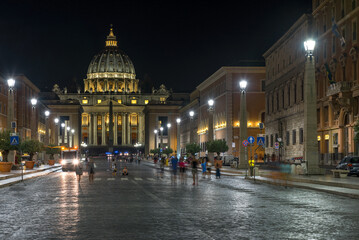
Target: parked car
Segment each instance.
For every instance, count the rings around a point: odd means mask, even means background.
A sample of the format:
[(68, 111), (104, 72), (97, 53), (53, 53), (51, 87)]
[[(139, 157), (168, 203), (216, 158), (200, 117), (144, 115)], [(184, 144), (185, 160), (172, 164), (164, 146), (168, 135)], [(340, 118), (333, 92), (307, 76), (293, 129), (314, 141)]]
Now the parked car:
[(353, 175), (357, 175), (359, 178), (359, 156), (345, 156), (336, 167), (336, 169), (348, 170), (349, 171), (348, 176)]

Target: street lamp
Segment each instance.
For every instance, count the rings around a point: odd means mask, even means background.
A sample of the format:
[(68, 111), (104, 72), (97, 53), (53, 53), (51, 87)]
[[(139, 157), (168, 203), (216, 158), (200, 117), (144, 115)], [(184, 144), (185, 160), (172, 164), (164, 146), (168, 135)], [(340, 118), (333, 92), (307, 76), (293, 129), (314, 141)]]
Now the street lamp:
[(181, 119), (179, 118), (176, 119), (177, 125), (177, 157), (179, 160), (181, 155), (180, 140), (180, 127)]
[(168, 127), (167, 133), (167, 137), (168, 141), (167, 141), (169, 149), (170, 147), (170, 133), (171, 123), (167, 123), (167, 129)]
[[(213, 119), (214, 105), (214, 101), (213, 99), (209, 99), (208, 102), (209, 121), (208, 122), (208, 137), (207, 141), (213, 141), (214, 139)], [(213, 164), (214, 158), (214, 154), (212, 153), (208, 153), (208, 157), (209, 159)]]
[(50, 114), (50, 112), (51, 111), (47, 110), (44, 112), (45, 116), (45, 128), (46, 126), (45, 135), (45, 145), (48, 145), (49, 143), (49, 123), (48, 118)]
[(48, 118), (50, 114), (50, 111), (46, 110), (44, 114), (45, 114), (46, 118)]
[(59, 129), (58, 125), (59, 121), (59, 118), (55, 118), (54, 120), (56, 128), (55, 133), (55, 145), (58, 145), (58, 141)]
[(190, 129), (189, 127), (190, 131), (189, 133), (190, 135), (190, 143), (194, 142), (193, 141), (193, 131), (192, 127), (193, 123), (194, 111), (191, 110), (189, 113), (190, 119), (190, 125), (189, 123)]
[(163, 144), (163, 132), (164, 128), (162, 127), (160, 127), (160, 148), (162, 148)]
[(36, 98), (32, 98), (31, 101), (31, 102), (33, 109), (34, 109), (37, 103), (37, 99)]
[(156, 129), (154, 130), (155, 138), (155, 147), (154, 147), (156, 150), (157, 146), (157, 136), (158, 130)]
[[(8, 130), (10, 130), (14, 133), (16, 133), (15, 110), (14, 112), (15, 104), (15, 99), (14, 92), (15, 80), (11, 78), (7, 80), (8, 88), (9, 86), (8, 96), (8, 100), (7, 117), (8, 115), (7, 122), (7, 126)], [(15, 162), (15, 153), (14, 151), (10, 151), (8, 158), (10, 162)]]
[(239, 146), (240, 150), (240, 156), (238, 168), (244, 169), (247, 168), (247, 162), (248, 164), (247, 157), (247, 148), (246, 148), (240, 143), (243, 141), (247, 139), (247, 122), (246, 97), (247, 80), (242, 80), (239, 82), (240, 90), (240, 138), (240, 142)]
[(70, 143), (69, 142), (70, 138), (69, 140), (70, 130), (71, 129), (68, 125), (66, 128), (67, 132), (67, 143), (68, 147), (70, 147)]
[(62, 132), (61, 130), (62, 134), (62, 140), (61, 144), (64, 145), (64, 141), (65, 129), (65, 123), (61, 123)]
[(36, 106), (37, 104), (37, 100), (36, 98), (32, 98), (30, 101), (32, 106), (32, 112), (31, 119), (32, 117), (31, 126), (32, 124), (31, 131), (32, 139), (37, 139), (37, 120), (36, 122), (37, 116)]
[(74, 139), (75, 129), (71, 129), (72, 137), (72, 139), (71, 146), (74, 147)]
[(316, 90), (315, 67), (315, 62), (313, 59), (313, 55), (315, 47), (315, 41), (311, 39), (304, 42), (304, 46), (306, 53), (305, 71), (304, 78), (304, 147), (303, 145), (304, 152), (304, 159), (306, 162), (307, 174), (321, 174), (321, 169), (319, 168), (318, 149), (318, 144), (316, 136), (317, 134), (317, 101)]

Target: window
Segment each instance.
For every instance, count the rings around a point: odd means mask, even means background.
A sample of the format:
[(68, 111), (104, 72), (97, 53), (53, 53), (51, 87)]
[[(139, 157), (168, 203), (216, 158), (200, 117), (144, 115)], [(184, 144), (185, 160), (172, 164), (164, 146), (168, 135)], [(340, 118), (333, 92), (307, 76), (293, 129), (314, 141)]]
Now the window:
[(324, 117), (323, 115), (324, 121), (324, 123), (328, 123), (329, 112), (328, 111), (328, 106), (325, 106), (324, 109), (324, 114), (323, 112)]
[(325, 33), (327, 30), (326, 19), (326, 15), (324, 15), (323, 18), (323, 32)]
[(352, 66), (353, 64), (352, 70), (353, 68), (353, 80), (357, 80), (357, 61), (353, 61)]
[(166, 98), (164, 97), (160, 97), (160, 101), (163, 102), (167, 101), (166, 100)]
[(352, 0), (352, 9), (353, 11), (356, 7), (356, 0)]
[(302, 80), (301, 83), (301, 101), (305, 100), (304, 99), (304, 80)]
[(294, 94), (294, 103), (298, 102), (297, 101), (297, 86), (295, 82), (294, 86), (294, 90), (293, 88)]
[(149, 102), (150, 101), (146, 99), (144, 103), (147, 105)]
[(284, 88), (282, 91), (282, 106), (284, 110), (285, 105), (284, 98), (285, 100), (284, 93)]
[(277, 111), (279, 111), (279, 93), (277, 92), (276, 96), (277, 100), (276, 98), (277, 107)]
[(100, 99), (98, 99), (97, 102), (99, 104), (103, 101)]
[(87, 126), (88, 124), (88, 117), (87, 116), (83, 116), (82, 119), (82, 124), (83, 126)]
[(289, 140), (290, 136), (289, 131), (286, 131), (286, 145), (289, 146), (290, 142), (290, 138)]
[(272, 94), (271, 99), (271, 111), (273, 114), (274, 110), (274, 97)]
[(303, 128), (300, 128), (299, 133), (299, 143), (302, 144), (303, 144), (304, 133), (303, 132)]
[(261, 80), (261, 91), (264, 92), (265, 92), (265, 80)]
[(271, 135), (270, 138), (270, 147), (273, 147), (273, 135)]
[(268, 135), (266, 135), (265, 144), (265, 145), (267, 148), (269, 144), (268, 143), (268, 139), (269, 141)]
[(352, 38), (353, 42), (357, 41), (357, 21), (353, 21), (352, 24)]
[(292, 105), (291, 104), (291, 98), (290, 100), (291, 93), (291, 89), (289, 84), (288, 86), (288, 90), (287, 88), (288, 92), (287, 94), (288, 100), (288, 106)]
[(345, 15), (345, 0), (341, 0), (341, 17), (342, 19)]
[(320, 124), (320, 109), (317, 109), (317, 124)]
[(292, 144), (295, 145), (296, 143), (296, 130), (292, 130)]
[(137, 100), (136, 99), (132, 99), (131, 102), (131, 104), (137, 104)]
[(88, 104), (88, 100), (87, 99), (83, 99), (82, 102), (84, 104)]
[(116, 101), (120, 104), (122, 104), (122, 100), (120, 99)]

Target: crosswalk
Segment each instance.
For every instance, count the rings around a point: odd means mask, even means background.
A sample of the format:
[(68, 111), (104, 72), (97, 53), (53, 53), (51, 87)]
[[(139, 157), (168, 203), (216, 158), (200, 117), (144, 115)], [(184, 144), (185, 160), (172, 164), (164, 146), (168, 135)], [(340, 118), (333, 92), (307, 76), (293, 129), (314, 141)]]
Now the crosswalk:
[(131, 180), (138, 181), (150, 181), (152, 182), (156, 180), (156, 179), (162, 181), (167, 180), (164, 178), (155, 178), (157, 179), (150, 177), (149, 178), (135, 177), (131, 178), (127, 177), (110, 177), (104, 178), (98, 177), (93, 179), (95, 180), (93, 181), (119, 181), (117, 180), (123, 181), (127, 181)]

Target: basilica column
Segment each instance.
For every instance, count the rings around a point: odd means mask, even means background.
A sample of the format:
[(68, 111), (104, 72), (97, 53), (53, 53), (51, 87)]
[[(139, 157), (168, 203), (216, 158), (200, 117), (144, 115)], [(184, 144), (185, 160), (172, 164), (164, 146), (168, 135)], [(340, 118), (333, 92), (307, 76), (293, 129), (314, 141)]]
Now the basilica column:
[(127, 113), (127, 143), (129, 144), (133, 143), (131, 141), (131, 121), (130, 117), (131, 119), (131, 114), (129, 113)]
[(93, 122), (93, 145), (97, 145), (97, 113), (94, 113)]
[(126, 113), (121, 113), (122, 119), (122, 145), (126, 145), (127, 144), (126, 141)]
[(102, 125), (102, 144), (100, 145), (106, 145), (106, 135), (105, 137), (106, 133), (106, 129), (105, 118), (105, 113), (102, 113), (102, 123), (101, 121)]
[(142, 144), (144, 144), (144, 113), (142, 112), (139, 113), (138, 128), (138, 142)]
[(92, 145), (93, 141), (92, 140), (92, 131), (93, 131), (92, 127), (92, 123), (93, 115), (94, 114), (90, 113), (88, 115), (88, 145)]
[(114, 145), (118, 145), (118, 113), (114, 113)]

